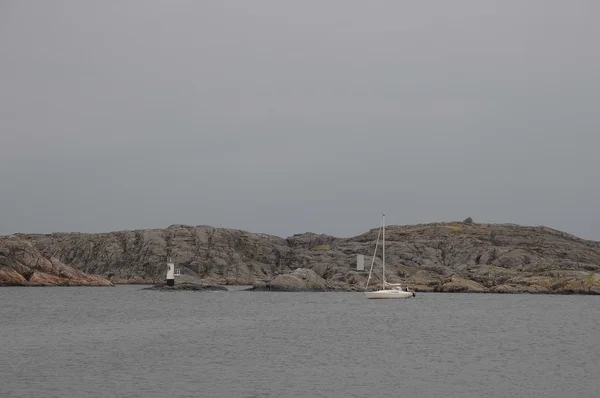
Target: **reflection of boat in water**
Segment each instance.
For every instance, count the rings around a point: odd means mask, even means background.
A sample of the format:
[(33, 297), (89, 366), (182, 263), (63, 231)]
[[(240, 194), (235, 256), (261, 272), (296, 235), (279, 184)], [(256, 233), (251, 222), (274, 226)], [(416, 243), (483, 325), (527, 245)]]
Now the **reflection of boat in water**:
[(412, 297), (416, 297), (414, 291), (404, 290), (401, 285), (402, 284), (396, 283), (392, 284), (385, 281), (385, 216), (383, 213), (380, 229), (378, 235), (370, 269), (369, 274), (365, 288), (366, 289), (371, 278), (373, 266), (376, 255), (379, 239), (379, 235), (383, 230), (382, 259), (382, 289), (375, 291), (366, 291), (365, 294), (369, 299), (404, 299)]

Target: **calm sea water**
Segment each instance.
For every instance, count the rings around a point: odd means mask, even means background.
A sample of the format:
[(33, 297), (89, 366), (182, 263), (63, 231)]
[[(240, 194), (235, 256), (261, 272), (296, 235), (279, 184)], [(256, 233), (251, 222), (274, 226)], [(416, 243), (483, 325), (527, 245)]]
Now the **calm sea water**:
[(367, 300), (362, 293), (280, 293), (235, 291), (227, 292), (168, 292), (140, 291), (140, 286), (120, 286), (111, 288), (78, 287), (64, 288), (0, 288), (0, 397), (369, 397), (373, 396), (452, 397), (599, 397), (600, 389), (600, 297), (580, 296), (442, 294), (418, 294), (415, 300)]

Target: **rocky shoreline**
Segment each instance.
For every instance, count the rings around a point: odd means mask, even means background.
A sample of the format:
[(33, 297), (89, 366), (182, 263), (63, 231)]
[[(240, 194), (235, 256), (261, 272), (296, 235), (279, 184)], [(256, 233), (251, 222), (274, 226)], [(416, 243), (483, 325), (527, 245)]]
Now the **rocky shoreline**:
[[(219, 285), (249, 285), (253, 291), (363, 291), (371, 261), (378, 229), (374, 228), (358, 236), (343, 238), (321, 234), (303, 233), (286, 238), (238, 230), (204, 226), (173, 225), (167, 228), (90, 234), (77, 233), (21, 234), (0, 238), (0, 285), (23, 285), (93, 284), (100, 285), (131, 284), (159, 284), (164, 282), (166, 257), (170, 256), (181, 273), (175, 284), (192, 283)], [(417, 292), (471, 293), (600, 294), (600, 242), (586, 240), (543, 226), (533, 227), (510, 224), (478, 224), (469, 219), (465, 221), (386, 227), (386, 281), (406, 284)], [(381, 263), (379, 255), (373, 260), (373, 275), (368, 288), (375, 289), (381, 284)], [(365, 271), (356, 270), (356, 254), (365, 255)]]
[(190, 283), (185, 283), (181, 284), (176, 284), (173, 286), (169, 286), (165, 284), (159, 284), (149, 287), (141, 289), (147, 291), (149, 290), (154, 291), (229, 291), (226, 287), (219, 285), (200, 284)]
[[(535, 285), (531, 285), (527, 288), (514, 285), (500, 285), (490, 289), (468, 280), (452, 277), (444, 284), (429, 288), (408, 286), (416, 292), (441, 293), (468, 293), (491, 294), (557, 294), (566, 295), (570, 294), (583, 295), (600, 295), (600, 287), (572, 287), (554, 290), (541, 288)], [(260, 281), (245, 291), (253, 291), (294, 292), (364, 292), (365, 289), (357, 286), (351, 287), (330, 284), (310, 269), (297, 269), (291, 273), (279, 276), (268, 282)], [(370, 285), (368, 291), (380, 289), (379, 285)]]

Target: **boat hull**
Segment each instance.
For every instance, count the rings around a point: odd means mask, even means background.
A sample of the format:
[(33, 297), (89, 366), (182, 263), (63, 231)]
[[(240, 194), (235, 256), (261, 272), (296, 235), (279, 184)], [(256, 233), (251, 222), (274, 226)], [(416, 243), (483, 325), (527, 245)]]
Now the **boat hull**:
[(411, 298), (415, 296), (413, 292), (409, 292), (396, 290), (378, 290), (380, 291), (364, 292), (368, 299), (406, 299)]

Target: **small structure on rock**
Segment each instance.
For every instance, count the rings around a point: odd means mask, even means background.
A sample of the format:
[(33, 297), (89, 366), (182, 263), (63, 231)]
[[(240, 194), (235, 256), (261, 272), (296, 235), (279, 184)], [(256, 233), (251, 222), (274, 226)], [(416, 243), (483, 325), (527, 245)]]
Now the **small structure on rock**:
[(167, 263), (167, 275), (166, 284), (159, 284), (148, 287), (140, 290), (174, 291), (229, 291), (225, 286), (209, 284), (203, 281), (199, 281), (202, 283), (192, 283), (184, 281), (176, 286), (174, 282), (176, 276), (180, 276), (181, 274), (180, 269), (175, 269), (174, 264), (169, 256)]
[(167, 286), (174, 286), (174, 277), (180, 275), (180, 270), (175, 271), (173, 262), (171, 262), (171, 258), (169, 257), (167, 264)]
[(362, 254), (357, 254), (357, 268), (356, 266), (357, 271), (364, 271), (364, 255)]

